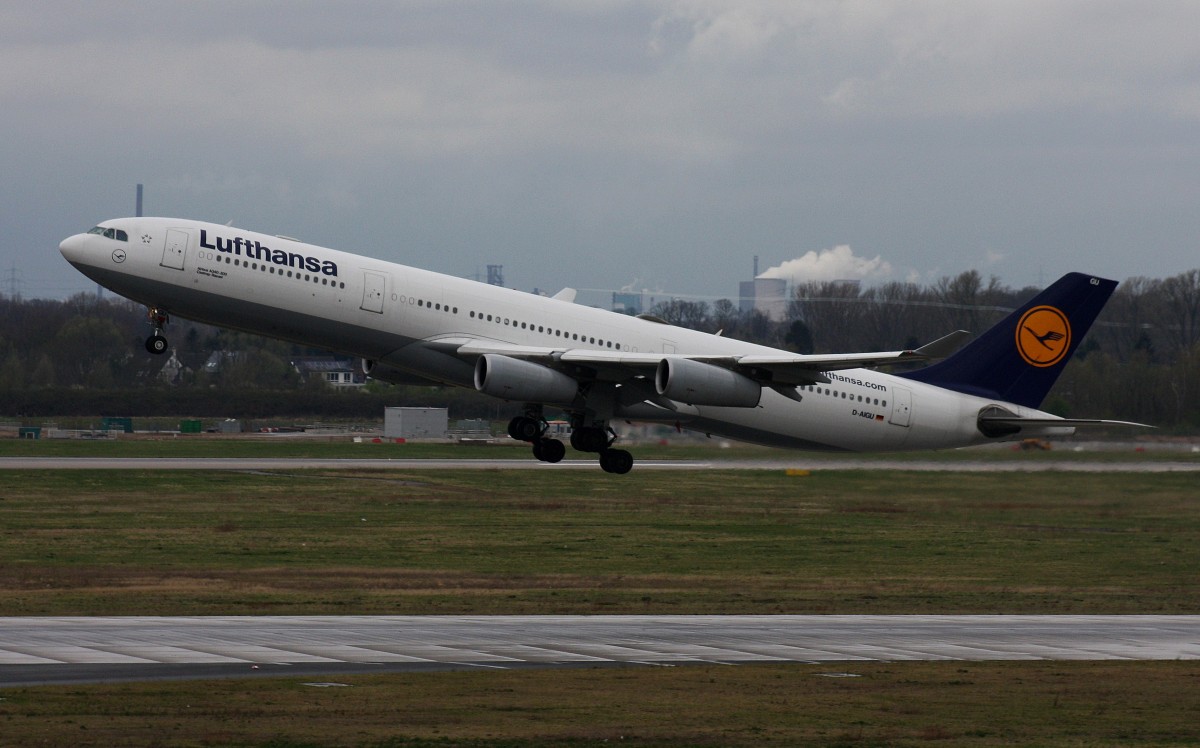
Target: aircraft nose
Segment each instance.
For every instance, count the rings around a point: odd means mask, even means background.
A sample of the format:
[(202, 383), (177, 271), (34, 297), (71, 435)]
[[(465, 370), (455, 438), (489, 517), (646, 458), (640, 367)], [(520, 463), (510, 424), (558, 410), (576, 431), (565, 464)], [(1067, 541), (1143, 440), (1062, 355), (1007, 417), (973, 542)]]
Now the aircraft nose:
[(69, 262), (74, 263), (81, 261), (85, 252), (83, 247), (85, 236), (84, 234), (77, 234), (64, 239), (59, 246), (60, 252)]

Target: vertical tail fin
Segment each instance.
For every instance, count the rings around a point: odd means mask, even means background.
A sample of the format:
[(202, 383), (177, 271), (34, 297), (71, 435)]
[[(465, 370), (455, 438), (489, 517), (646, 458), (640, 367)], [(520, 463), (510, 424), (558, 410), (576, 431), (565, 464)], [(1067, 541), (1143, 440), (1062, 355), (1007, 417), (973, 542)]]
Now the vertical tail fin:
[(960, 392), (1038, 408), (1117, 285), (1117, 281), (1070, 272), (950, 357), (923, 369), (899, 375), (907, 378)]

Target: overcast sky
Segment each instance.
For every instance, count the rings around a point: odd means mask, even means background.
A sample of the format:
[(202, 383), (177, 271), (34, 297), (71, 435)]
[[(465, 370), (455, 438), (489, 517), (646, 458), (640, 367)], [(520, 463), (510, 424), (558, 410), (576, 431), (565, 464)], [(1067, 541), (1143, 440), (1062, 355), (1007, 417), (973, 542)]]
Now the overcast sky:
[(14, 2), (0, 2), (0, 292), (8, 293), (12, 274), (25, 297), (58, 297), (96, 288), (61, 259), (56, 244), (106, 218), (133, 215), (135, 184), (144, 183), (146, 213), (217, 221), (470, 278), (499, 263), (513, 288), (648, 288), (709, 297), (734, 297), (760, 255), (760, 271), (782, 265), (803, 275), (925, 282), (973, 268), (1015, 287), (1043, 284), (1072, 269), (1113, 277), (1166, 277), (1200, 266), (1200, 2), (815, 0), (497, 2)]

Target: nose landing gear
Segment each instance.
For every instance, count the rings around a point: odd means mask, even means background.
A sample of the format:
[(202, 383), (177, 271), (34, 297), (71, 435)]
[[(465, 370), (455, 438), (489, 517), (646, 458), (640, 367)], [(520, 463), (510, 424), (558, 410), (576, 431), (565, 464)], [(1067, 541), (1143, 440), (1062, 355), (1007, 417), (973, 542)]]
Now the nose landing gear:
[(155, 307), (151, 307), (148, 311), (148, 318), (154, 329), (152, 335), (145, 340), (145, 347), (148, 352), (155, 355), (160, 355), (166, 352), (169, 346), (166, 338), (162, 333), (163, 328), (169, 321), (169, 316), (166, 312)]

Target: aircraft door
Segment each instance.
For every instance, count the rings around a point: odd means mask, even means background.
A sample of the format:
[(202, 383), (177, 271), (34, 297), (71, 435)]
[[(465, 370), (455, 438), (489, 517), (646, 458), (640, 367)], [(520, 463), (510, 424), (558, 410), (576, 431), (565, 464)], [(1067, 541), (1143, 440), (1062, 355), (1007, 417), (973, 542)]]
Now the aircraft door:
[(891, 395), (892, 397), (892, 407), (889, 422), (895, 425), (906, 427), (910, 425), (912, 402), (912, 391), (905, 388), (893, 387)]
[(364, 287), (363, 298), (360, 308), (366, 311), (382, 314), (383, 310), (386, 281), (385, 276), (379, 273), (364, 271)]
[(180, 270), (184, 270), (184, 263), (189, 237), (188, 232), (178, 229), (167, 229), (166, 240), (162, 260), (160, 264), (164, 267)]

